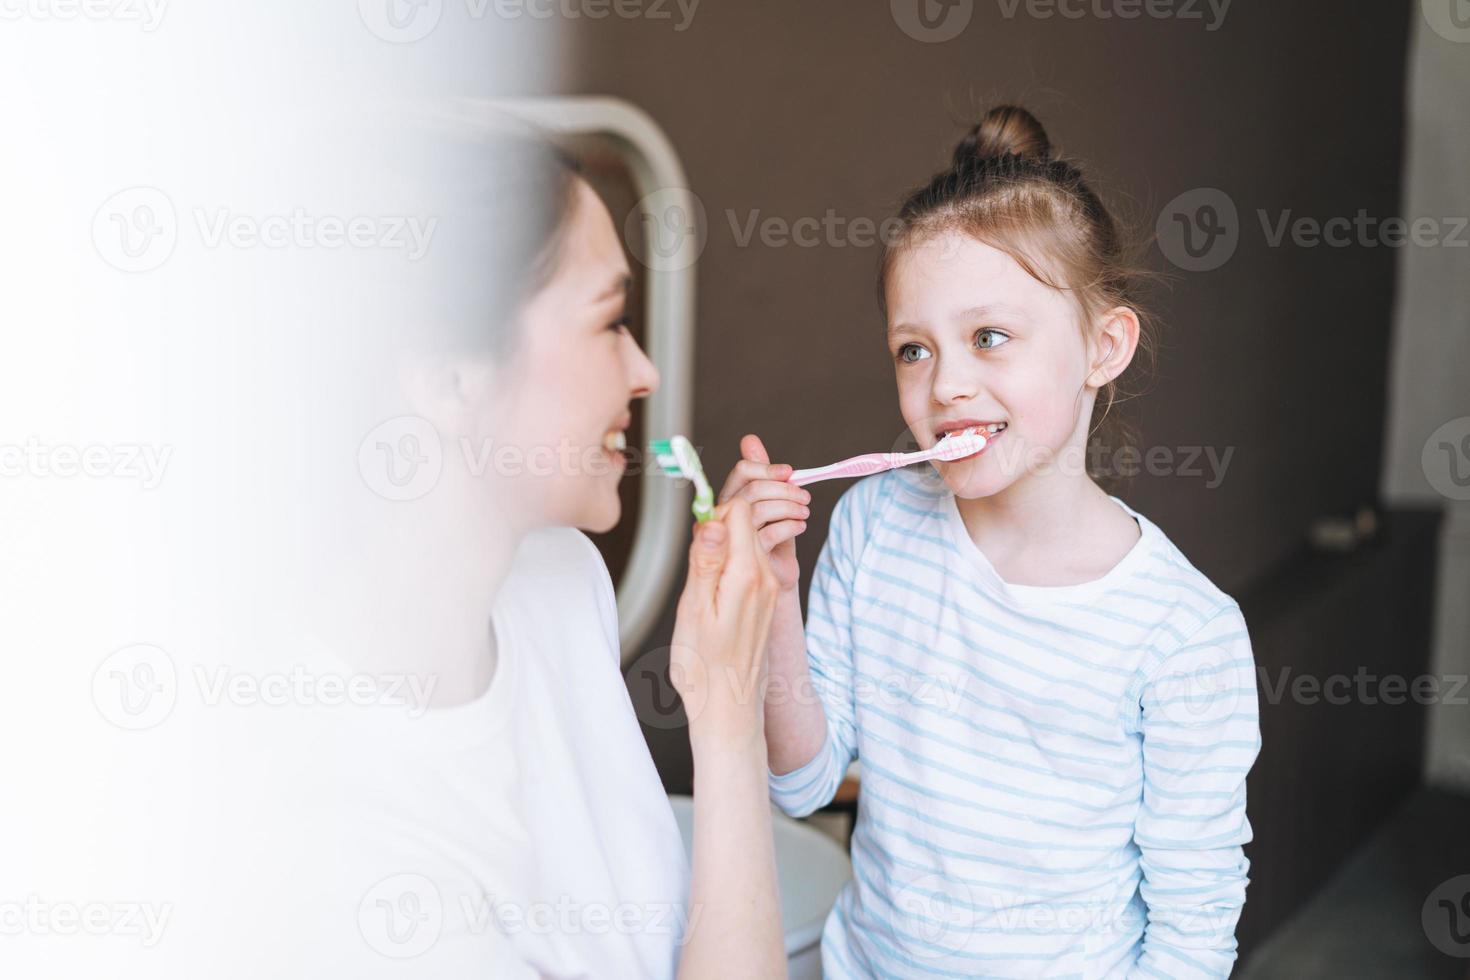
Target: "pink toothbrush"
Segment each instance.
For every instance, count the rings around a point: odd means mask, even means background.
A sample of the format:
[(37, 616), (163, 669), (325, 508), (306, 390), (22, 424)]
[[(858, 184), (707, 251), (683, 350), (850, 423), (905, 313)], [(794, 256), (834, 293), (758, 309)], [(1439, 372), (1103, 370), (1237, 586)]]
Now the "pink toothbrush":
[(786, 482), (799, 486), (831, 479), (860, 477), (932, 460), (954, 461), (980, 452), (987, 445), (987, 438), (974, 429), (944, 438), (929, 450), (907, 453), (875, 453), (856, 456), (823, 467), (795, 470)]

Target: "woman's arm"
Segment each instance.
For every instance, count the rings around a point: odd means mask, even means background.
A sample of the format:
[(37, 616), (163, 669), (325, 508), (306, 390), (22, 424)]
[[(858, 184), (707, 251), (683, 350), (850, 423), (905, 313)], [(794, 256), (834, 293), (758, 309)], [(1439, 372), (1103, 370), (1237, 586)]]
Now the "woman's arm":
[(683, 699), (689, 720), (694, 766), (694, 829), (689, 924), (679, 970), (681, 980), (779, 978), (787, 975), (767, 785), (767, 758), (763, 729), (764, 653), (778, 587), (763, 550), (757, 544), (750, 505), (736, 499), (719, 507), (713, 520), (698, 527), (691, 548), (689, 577), (679, 603), (671, 653), (671, 678)]

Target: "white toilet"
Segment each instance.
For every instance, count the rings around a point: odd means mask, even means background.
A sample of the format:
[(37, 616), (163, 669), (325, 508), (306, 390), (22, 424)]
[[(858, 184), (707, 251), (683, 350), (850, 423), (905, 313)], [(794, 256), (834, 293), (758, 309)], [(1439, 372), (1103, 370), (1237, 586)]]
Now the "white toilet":
[[(787, 954), (791, 980), (821, 980), (820, 939), (825, 920), (841, 888), (852, 877), (849, 857), (831, 838), (773, 809), (774, 841)], [(670, 799), (688, 853), (691, 846), (693, 814), (692, 797), (674, 795)]]

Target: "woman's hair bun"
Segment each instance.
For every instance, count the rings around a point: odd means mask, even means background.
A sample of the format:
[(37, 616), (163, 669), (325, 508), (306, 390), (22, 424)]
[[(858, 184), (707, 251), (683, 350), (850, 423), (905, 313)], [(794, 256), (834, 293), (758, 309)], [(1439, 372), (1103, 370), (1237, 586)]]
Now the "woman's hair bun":
[(1051, 144), (1041, 123), (1026, 109), (1013, 105), (1002, 105), (990, 109), (982, 119), (956, 147), (954, 153), (954, 164), (957, 168), (980, 160), (1011, 155), (1043, 163), (1052, 161)]

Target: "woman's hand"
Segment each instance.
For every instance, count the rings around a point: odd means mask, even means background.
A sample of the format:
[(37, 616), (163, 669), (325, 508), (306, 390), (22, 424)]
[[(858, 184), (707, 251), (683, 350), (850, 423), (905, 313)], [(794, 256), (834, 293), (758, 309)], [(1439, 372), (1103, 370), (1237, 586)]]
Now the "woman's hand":
[(679, 964), (679, 980), (743, 980), (787, 977), (768, 788), (768, 764), (764, 733), (764, 690), (767, 637), (780, 587), (758, 538), (750, 503), (737, 497), (718, 506), (714, 519), (697, 526), (691, 547), (689, 576), (678, 604), (671, 658), (671, 677), (688, 713), (694, 764), (694, 823), (689, 907), (701, 915), (691, 916)]
[(806, 490), (786, 482), (794, 469), (788, 464), (772, 464), (759, 436), (750, 433), (741, 440), (742, 460), (733, 468), (719, 494), (718, 501), (722, 503), (734, 499), (743, 499), (750, 503), (760, 545), (770, 556), (772, 568), (783, 591), (797, 589), (799, 574), (794, 538), (806, 530), (811, 494)]
[(670, 678), (682, 697), (689, 721), (691, 740), (763, 746), (763, 707), (766, 670), (765, 649), (774, 607), (780, 586), (757, 536), (750, 504), (738, 498), (717, 506), (713, 520), (696, 526), (689, 554), (689, 576), (679, 601), (671, 651)]

